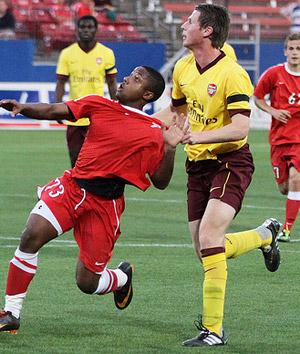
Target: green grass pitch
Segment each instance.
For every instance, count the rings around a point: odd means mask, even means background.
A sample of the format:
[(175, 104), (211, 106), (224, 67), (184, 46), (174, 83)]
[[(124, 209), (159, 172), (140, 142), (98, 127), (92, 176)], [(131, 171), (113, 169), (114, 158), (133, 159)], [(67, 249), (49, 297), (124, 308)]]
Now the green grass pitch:
[[(145, 193), (130, 187), (126, 190), (126, 209), (121, 223), (122, 235), (116, 247), (111, 266), (117, 266), (121, 260), (129, 260), (135, 265), (133, 302), (127, 310), (120, 311), (115, 308), (112, 295), (92, 296), (81, 293), (75, 286), (75, 267), (77, 255), (77, 248), (69, 232), (40, 250), (38, 273), (32, 283), (23, 307), (21, 327), (16, 336), (5, 333), (0, 333), (0, 354), (82, 353), (138, 354), (155, 353), (172, 354), (189, 352), (216, 353), (255, 353), (272, 354), (299, 353), (300, 349), (300, 271), (300, 243), (281, 244), (282, 263), (277, 273), (270, 273), (265, 269), (261, 252), (255, 251), (228, 262), (229, 271), (224, 324), (230, 342), (226, 347), (191, 349), (182, 347), (180, 342), (198, 333), (192, 322), (201, 311), (201, 301), (202, 270), (194, 255), (186, 221), (185, 189), (184, 154), (180, 146), (177, 153), (173, 180), (165, 192), (151, 188)], [(35, 188), (62, 174), (69, 165), (65, 143), (64, 132), (44, 131), (1, 131), (0, 159), (1, 163), (0, 194), (0, 308), (3, 304), (8, 263), (12, 256), (28, 215), (36, 200)], [(233, 223), (230, 231), (239, 231), (256, 227), (269, 217), (276, 217), (282, 222), (284, 218), (285, 197), (280, 195), (274, 182), (270, 165), (267, 132), (253, 130), (250, 134), (250, 145), (255, 158), (256, 170), (253, 181), (247, 193), (242, 210)], [(298, 220), (291, 236), (300, 242), (300, 224)]]

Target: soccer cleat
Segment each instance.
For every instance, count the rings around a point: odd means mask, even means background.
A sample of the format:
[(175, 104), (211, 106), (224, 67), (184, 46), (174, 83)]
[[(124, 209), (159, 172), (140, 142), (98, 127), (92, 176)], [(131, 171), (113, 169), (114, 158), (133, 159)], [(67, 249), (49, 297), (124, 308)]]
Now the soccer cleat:
[(17, 334), (17, 330), (19, 329), (20, 325), (20, 319), (19, 319), (12, 315), (12, 313), (8, 311), (7, 312), (2, 310), (1, 312), (0, 310), (0, 332), (9, 332), (12, 334)]
[(201, 321), (195, 321), (195, 325), (200, 331), (199, 335), (195, 337), (185, 341), (181, 344), (184, 346), (189, 347), (208, 346), (223, 345), (227, 344), (228, 340), (228, 339), (229, 338), (225, 337), (223, 329), (222, 330), (222, 337), (221, 337), (217, 334), (209, 330), (202, 325)]
[(278, 241), (283, 242), (290, 242), (291, 238), (290, 231), (288, 229), (284, 229), (279, 233), (278, 237)]
[(278, 235), (280, 228), (280, 223), (275, 219), (271, 218), (266, 220), (263, 224), (263, 226), (264, 226), (270, 230), (272, 235), (272, 240), (270, 245), (266, 247), (261, 247), (261, 248), (264, 258), (266, 268), (271, 272), (274, 272), (279, 268), (281, 256), (280, 258), (280, 252), (278, 244)]
[(132, 278), (133, 268), (131, 264), (127, 262), (121, 262), (118, 267), (118, 268), (126, 274), (128, 278), (127, 281), (123, 287), (118, 290), (114, 291), (114, 300), (115, 304), (118, 309), (122, 310), (129, 306), (131, 302), (133, 294), (132, 282)]

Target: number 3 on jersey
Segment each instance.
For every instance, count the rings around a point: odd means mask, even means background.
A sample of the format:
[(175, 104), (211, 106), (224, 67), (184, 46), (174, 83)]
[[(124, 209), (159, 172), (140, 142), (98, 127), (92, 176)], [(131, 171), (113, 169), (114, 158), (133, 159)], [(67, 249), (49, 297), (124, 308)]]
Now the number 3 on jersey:
[[(64, 193), (64, 187), (59, 179), (60, 178), (56, 178), (53, 183), (53, 184), (47, 186), (44, 191), (46, 192), (46, 191), (50, 190), (50, 192), (48, 192), (48, 195), (53, 198), (55, 198)], [(56, 190), (53, 190), (54, 189)]]

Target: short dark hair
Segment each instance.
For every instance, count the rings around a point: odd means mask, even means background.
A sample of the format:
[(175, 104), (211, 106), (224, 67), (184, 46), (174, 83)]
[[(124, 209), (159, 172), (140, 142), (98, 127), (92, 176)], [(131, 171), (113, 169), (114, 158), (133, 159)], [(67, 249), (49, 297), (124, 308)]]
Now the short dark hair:
[(149, 100), (149, 102), (153, 102), (155, 101), (161, 96), (165, 89), (165, 81), (162, 75), (156, 70), (151, 67), (147, 66), (142, 66), (148, 73), (149, 74), (149, 78), (147, 78), (148, 82), (148, 88), (154, 95), (152, 100)]
[(96, 28), (98, 28), (98, 22), (96, 18), (94, 16), (90, 15), (86, 15), (81, 17), (77, 20), (77, 27), (79, 27), (80, 23), (83, 21), (87, 20), (91, 20), (93, 21)]
[(199, 20), (199, 24), (201, 28), (205, 28), (209, 26), (213, 27), (213, 32), (210, 38), (213, 48), (221, 48), (224, 44), (228, 36), (229, 30), (230, 20), (228, 12), (223, 6), (208, 4), (204, 4), (200, 4), (195, 7), (195, 11), (196, 10), (200, 12)]
[(291, 41), (296, 40), (300, 40), (300, 32), (294, 32), (296, 33), (291, 33), (285, 38), (284, 45), (285, 50), (287, 47), (288, 42)]

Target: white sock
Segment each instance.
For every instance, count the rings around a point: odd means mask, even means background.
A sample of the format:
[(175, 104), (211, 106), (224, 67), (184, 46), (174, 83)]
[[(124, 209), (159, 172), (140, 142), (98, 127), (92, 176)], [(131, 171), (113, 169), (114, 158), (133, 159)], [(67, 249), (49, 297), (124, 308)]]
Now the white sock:
[(128, 278), (126, 274), (122, 271), (120, 269), (110, 270), (106, 269), (101, 275), (99, 281), (98, 286), (94, 294), (105, 294), (110, 292), (113, 285), (113, 277), (109, 274), (113, 272), (116, 275), (118, 284), (117, 287), (120, 288), (125, 284)]
[(24, 299), (25, 299), (26, 293), (21, 293), (23, 294), (11, 295), (13, 296), (7, 295), (5, 297), (5, 304), (4, 311), (8, 311), (12, 313), (12, 315), (16, 317), (17, 318), (19, 318), (23, 303)]

